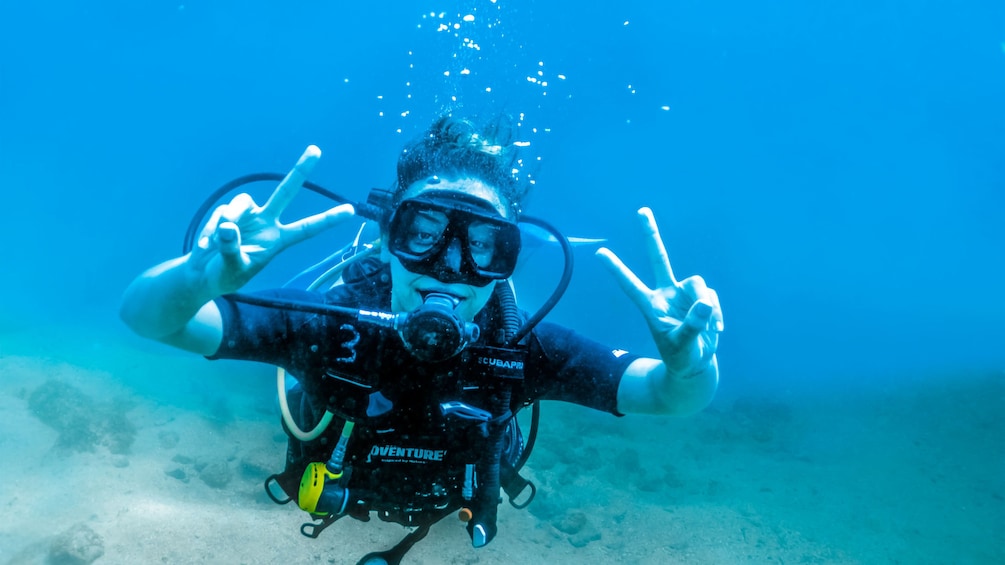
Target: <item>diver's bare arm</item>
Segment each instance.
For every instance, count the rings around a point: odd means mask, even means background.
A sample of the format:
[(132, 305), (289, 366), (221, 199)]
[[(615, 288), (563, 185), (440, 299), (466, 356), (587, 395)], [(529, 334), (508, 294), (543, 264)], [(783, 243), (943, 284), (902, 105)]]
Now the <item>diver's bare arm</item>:
[(617, 393), (617, 410), (622, 413), (653, 414), (684, 416), (698, 412), (711, 402), (718, 385), (718, 367), (714, 355), (704, 369), (690, 376), (668, 376), (665, 364), (658, 359), (640, 358), (627, 367), (622, 377)]
[(640, 310), (649, 327), (661, 359), (638, 359), (625, 370), (618, 392), (618, 411), (625, 413), (651, 413), (684, 415), (698, 411), (711, 401), (718, 384), (718, 368), (715, 356), (719, 334), (723, 328), (723, 319), (717, 293), (706, 285), (701, 276), (692, 276), (680, 281), (676, 280), (651, 210), (642, 207), (639, 214), (656, 280), (656, 288), (649, 289), (610, 249), (602, 248), (596, 254), (613, 274), (626, 294)]
[(190, 351), (206, 355), (215, 353), (222, 341), (222, 322), (219, 310), (212, 300), (218, 294), (200, 281), (199, 273), (194, 271), (188, 263), (190, 254), (163, 263), (148, 270), (135, 279), (124, 293), (119, 315), (133, 331), (142, 336), (153, 339)]

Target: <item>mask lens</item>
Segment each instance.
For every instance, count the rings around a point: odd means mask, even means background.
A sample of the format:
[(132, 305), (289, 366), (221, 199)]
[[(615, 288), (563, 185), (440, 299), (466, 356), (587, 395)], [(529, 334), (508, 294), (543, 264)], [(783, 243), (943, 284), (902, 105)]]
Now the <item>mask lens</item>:
[(471, 258), (478, 268), (492, 270), (493, 260), (498, 240), (498, 227), (485, 222), (473, 221), (468, 225), (468, 245)]
[(424, 255), (428, 253), (442, 241), (449, 223), (449, 217), (441, 211), (417, 209), (407, 216), (411, 218), (405, 220), (403, 239), (402, 243), (409, 253), (417, 255)]

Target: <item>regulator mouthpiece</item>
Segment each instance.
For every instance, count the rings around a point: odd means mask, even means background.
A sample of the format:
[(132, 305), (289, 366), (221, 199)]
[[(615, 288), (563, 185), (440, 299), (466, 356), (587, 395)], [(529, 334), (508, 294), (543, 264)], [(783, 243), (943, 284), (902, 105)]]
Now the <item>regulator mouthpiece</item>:
[(476, 324), (463, 321), (454, 311), (460, 300), (448, 295), (439, 293), (431, 293), (425, 296), (424, 302), (418, 309), (406, 315), (397, 328), (406, 348), (419, 360), (427, 362), (438, 362), (454, 357), (479, 338), (480, 330)]

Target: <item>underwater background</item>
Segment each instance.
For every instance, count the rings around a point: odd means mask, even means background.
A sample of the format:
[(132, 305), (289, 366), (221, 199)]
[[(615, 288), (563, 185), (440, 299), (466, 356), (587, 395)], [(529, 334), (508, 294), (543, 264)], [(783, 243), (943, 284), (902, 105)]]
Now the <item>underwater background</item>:
[[(158, 557), (173, 562), (272, 562), (267, 554), (240, 555), (242, 542), (209, 544), (166, 535), (125, 542), (117, 532), (160, 514), (124, 517), (81, 495), (109, 476), (139, 489), (142, 454), (169, 491), (151, 486), (164, 508), (190, 494), (220, 514), (248, 503), (294, 524), (265, 536), (258, 521), (241, 530), (252, 537), (299, 538), (294, 511), (265, 506), (251, 487), (283, 464), (271, 369), (239, 363), (209, 362), (134, 337), (116, 317), (120, 294), (138, 272), (180, 253), (185, 227), (203, 199), (224, 182), (254, 171), (286, 172), (310, 143), (324, 151), (311, 180), (354, 200), (392, 183), (397, 152), (444, 111), (489, 118), (503, 112), (519, 120), (526, 164), (537, 182), (525, 209), (571, 236), (600, 238), (651, 283), (635, 210), (653, 208), (678, 278), (700, 273), (719, 293), (727, 327), (720, 340), (721, 392), (708, 410), (690, 419), (613, 418), (574, 407), (546, 405), (541, 442), (530, 463), (544, 500), (501, 520), (501, 536), (480, 554), (462, 540), (423, 542), (412, 556), (420, 562), (678, 562), (993, 563), (1005, 561), (1005, 6), (993, 1), (556, 2), (502, 0), (357, 3), (316, 0), (307, 2), (6, 2), (0, 11), (0, 196), (4, 204), (0, 288), (0, 368), (4, 375), (0, 445), (8, 447), (0, 477), (0, 506), (41, 517), (63, 507), (50, 530), (6, 519), (0, 527), (0, 562), (40, 562), (63, 527), (82, 521), (104, 542), (100, 563)], [(644, 322), (587, 247), (577, 247), (574, 283), (550, 318), (613, 346), (655, 355)], [(229, 456), (240, 490), (180, 480), (176, 471), (241, 435), (252, 429), (279, 455), (258, 467), (246, 461), (252, 442)], [(251, 284), (256, 289), (279, 285), (355, 233), (354, 222), (288, 251)], [(515, 280), (522, 306), (535, 309), (558, 281), (558, 255), (546, 246), (530, 255)], [(66, 412), (84, 407), (99, 434), (136, 427), (132, 438), (66, 448)], [(351, 562), (374, 547), (345, 548), (346, 534), (327, 531), (328, 540), (295, 541), (289, 563), (332, 554)], [(190, 418), (211, 422), (198, 455), (179, 453), (163, 428)], [(77, 480), (44, 482), (31, 470), (51, 460), (79, 470)], [(329, 203), (305, 191), (288, 211), (287, 220), (327, 208)], [(526, 526), (530, 540), (505, 535), (509, 520)], [(250, 187), (256, 198), (267, 198), (271, 184)], [(41, 490), (51, 507), (27, 500)]]

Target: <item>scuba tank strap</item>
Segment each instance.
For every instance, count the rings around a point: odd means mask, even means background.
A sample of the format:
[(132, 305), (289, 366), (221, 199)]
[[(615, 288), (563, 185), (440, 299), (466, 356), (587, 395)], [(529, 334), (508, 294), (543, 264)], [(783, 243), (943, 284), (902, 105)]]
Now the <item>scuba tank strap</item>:
[[(527, 461), (535, 445), (539, 428), (541, 409), (541, 404), (539, 400), (533, 403), (532, 407), (531, 426), (527, 441), (520, 452), (516, 461), (505, 465), (501, 468), (501, 478), (502, 488), (506, 492), (509, 502), (514, 508), (522, 509), (528, 506), (536, 496), (536, 487), (534, 483), (521, 475), (520, 471)], [(519, 503), (515, 501), (529, 485), (531, 490), (527, 499)], [(514, 437), (512, 441), (519, 441), (520, 437)]]
[(417, 527), (417, 529), (408, 534), (394, 546), (386, 551), (372, 552), (364, 556), (356, 564), (363, 565), (374, 562), (380, 563), (378, 559), (389, 565), (399, 565), (404, 555), (417, 543), (427, 536), (432, 525), (438, 522), (448, 515), (456, 511), (457, 507), (452, 506), (432, 514)]
[(279, 505), (284, 505), (294, 501), (296, 498), (288, 493), (296, 493), (299, 486), (300, 479), (303, 472), (295, 468), (287, 468), (282, 472), (270, 475), (265, 481), (264, 488), (268, 497), (275, 503)]
[(300, 530), (302, 535), (311, 539), (315, 539), (327, 528), (340, 519), (348, 514), (330, 514), (323, 517), (318, 517), (315, 521), (302, 524)]
[[(510, 505), (517, 509), (524, 509), (533, 501), (536, 495), (536, 485), (531, 481), (522, 476), (518, 470), (508, 465), (503, 465), (500, 470), (500, 483), (503, 490), (506, 494)], [(524, 492), (529, 486), (530, 492), (526, 499), (520, 502), (516, 501)]]

